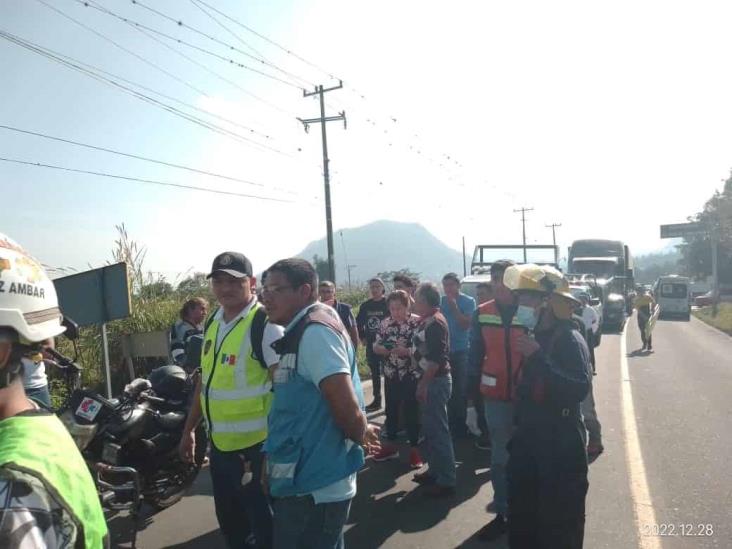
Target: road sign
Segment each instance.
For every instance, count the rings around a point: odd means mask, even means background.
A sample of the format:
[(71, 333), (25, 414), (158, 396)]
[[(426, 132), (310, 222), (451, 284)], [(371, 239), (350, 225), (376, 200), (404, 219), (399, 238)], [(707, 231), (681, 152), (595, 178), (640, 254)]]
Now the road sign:
[(81, 326), (105, 323), (116, 319), (125, 318), (130, 315), (130, 297), (126, 262), (115, 264), (65, 277), (54, 280), (59, 300), (59, 305), (63, 313), (71, 318)]
[(700, 235), (708, 233), (708, 229), (703, 223), (683, 223), (679, 224), (675, 224), (661, 225), (661, 238), (680, 238), (697, 235)]

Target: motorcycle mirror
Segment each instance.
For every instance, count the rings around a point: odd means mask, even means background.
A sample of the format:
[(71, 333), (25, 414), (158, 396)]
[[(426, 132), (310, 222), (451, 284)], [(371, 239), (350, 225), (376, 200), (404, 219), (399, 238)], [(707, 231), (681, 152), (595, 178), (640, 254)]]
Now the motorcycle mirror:
[(67, 329), (64, 333), (65, 337), (72, 341), (76, 341), (79, 336), (79, 327), (77, 323), (68, 317), (64, 316), (62, 321), (62, 325)]

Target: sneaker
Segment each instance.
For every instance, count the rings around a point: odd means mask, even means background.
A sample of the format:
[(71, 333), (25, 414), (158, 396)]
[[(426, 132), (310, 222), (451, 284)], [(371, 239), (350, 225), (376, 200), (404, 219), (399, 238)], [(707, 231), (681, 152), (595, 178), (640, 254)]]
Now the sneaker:
[(423, 467), (424, 463), (419, 452), (418, 448), (412, 447), (410, 453), (410, 468), (415, 469), (419, 469)]
[(434, 484), (429, 486), (425, 490), (425, 496), (433, 498), (444, 498), (449, 497), (455, 495), (456, 491), (455, 487)]
[(589, 443), (587, 449), (587, 454), (588, 464), (593, 463), (604, 451), (604, 446), (600, 443)]
[(383, 462), (389, 460), (396, 459), (399, 457), (399, 453), (396, 448), (387, 446), (383, 446), (377, 453), (372, 456), (373, 461), (378, 462)]
[(436, 483), (435, 477), (430, 474), (428, 470), (424, 472), (415, 474), (412, 480), (416, 483), (422, 485), (432, 485)]
[(508, 529), (507, 522), (503, 515), (499, 514), (478, 532), (478, 536), (481, 541), (494, 541), (498, 539), (506, 533)]
[(375, 412), (381, 410), (381, 400), (379, 399), (374, 399), (371, 404), (370, 404), (365, 408), (366, 412), (370, 412), (368, 413)]
[(478, 437), (475, 441), (475, 447), (480, 450), (491, 450), (491, 442), (490, 438), (488, 434), (485, 434)]

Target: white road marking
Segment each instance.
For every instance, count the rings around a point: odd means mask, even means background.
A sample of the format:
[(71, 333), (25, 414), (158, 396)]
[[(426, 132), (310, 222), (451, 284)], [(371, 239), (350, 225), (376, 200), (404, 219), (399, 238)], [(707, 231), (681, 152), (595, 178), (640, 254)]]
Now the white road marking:
[(661, 549), (660, 537), (654, 535), (654, 525), (657, 525), (655, 512), (653, 507), (644, 463), (641, 450), (634, 408), (627, 356), (627, 327), (631, 323), (627, 321), (621, 336), (621, 388), (623, 425), (627, 465), (628, 463), (630, 489), (632, 498), (638, 539), (638, 548), (643, 549)]

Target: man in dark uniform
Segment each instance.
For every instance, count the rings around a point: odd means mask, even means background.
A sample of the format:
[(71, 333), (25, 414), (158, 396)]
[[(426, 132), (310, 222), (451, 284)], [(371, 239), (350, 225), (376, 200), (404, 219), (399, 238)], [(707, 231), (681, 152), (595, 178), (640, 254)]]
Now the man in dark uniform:
[(577, 549), (583, 546), (586, 495), (588, 487), (584, 429), (580, 405), (590, 390), (591, 374), (590, 356), (587, 344), (572, 320), (572, 312), (576, 303), (562, 274), (554, 268), (534, 265), (521, 265), (508, 268), (504, 276), (504, 284), (517, 294), (519, 305), (516, 318), (530, 331), (519, 340), (519, 351), (524, 357), (523, 375), (517, 390), (516, 415), (516, 430), (510, 444), (510, 455), (508, 466), (510, 518), (508, 522), (510, 548), (515, 549)]

